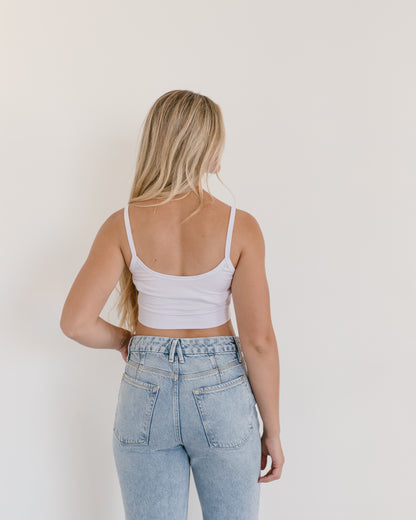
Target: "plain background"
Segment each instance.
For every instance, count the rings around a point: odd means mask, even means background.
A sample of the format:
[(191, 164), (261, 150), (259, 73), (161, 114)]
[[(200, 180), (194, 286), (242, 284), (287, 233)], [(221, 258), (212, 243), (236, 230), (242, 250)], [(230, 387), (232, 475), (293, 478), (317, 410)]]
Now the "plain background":
[[(1, 229), (2, 242), (1, 327), (1, 516), (10, 520), (123, 520), (122, 503), (111, 449), (112, 425), (123, 362), (118, 352), (89, 349), (65, 337), (59, 329), (60, 312), (71, 285), (86, 258), (97, 230), (109, 215), (127, 203), (134, 171), (140, 127), (152, 103), (168, 89), (189, 89), (208, 95), (222, 107), (228, 140), (220, 174), (236, 198), (237, 207), (252, 213), (261, 225), (266, 243), (266, 258), (273, 318), (281, 359), (281, 437), (286, 460), (281, 480), (261, 485), (261, 520), (378, 520), (415, 518), (414, 485), (415, 451), (415, 237), (416, 9), (413, 2), (376, 0), (267, 2), (212, 1), (208, 2), (16, 1), (1, 4)], [(189, 520), (202, 519), (196, 489), (191, 481)], [(117, 324), (113, 294), (101, 316)], [(230, 204), (232, 196), (214, 179), (212, 192)]]

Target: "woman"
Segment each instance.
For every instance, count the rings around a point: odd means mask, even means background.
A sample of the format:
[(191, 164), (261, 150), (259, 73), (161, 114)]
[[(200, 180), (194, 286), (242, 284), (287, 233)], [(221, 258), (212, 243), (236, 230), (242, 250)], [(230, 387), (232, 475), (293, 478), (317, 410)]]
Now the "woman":
[[(248, 213), (220, 201), (202, 188), (209, 172), (219, 173), (225, 138), (224, 124), (220, 107), (207, 97), (187, 90), (174, 90), (164, 94), (154, 103), (145, 121), (129, 203), (106, 220), (97, 233), (90, 252), (69, 293), (62, 312), (61, 328), (65, 335), (88, 347), (118, 349), (126, 363), (121, 380), (113, 429), (113, 450), (127, 520), (187, 520), (190, 466), (191, 467), (205, 520), (253, 520), (258, 518), (260, 483), (279, 479), (284, 461), (280, 440), (279, 407), (279, 363), (277, 345), (271, 319), (268, 285), (265, 272), (265, 247), (262, 233), (255, 218)], [(120, 286), (120, 328), (105, 321), (98, 315), (118, 282)], [(229, 314), (232, 293), (239, 337), (235, 333)], [(262, 477), (260, 470), (265, 469), (268, 455), (271, 459), (271, 469)], [(263, 432), (260, 436), (256, 403), (263, 421)]]

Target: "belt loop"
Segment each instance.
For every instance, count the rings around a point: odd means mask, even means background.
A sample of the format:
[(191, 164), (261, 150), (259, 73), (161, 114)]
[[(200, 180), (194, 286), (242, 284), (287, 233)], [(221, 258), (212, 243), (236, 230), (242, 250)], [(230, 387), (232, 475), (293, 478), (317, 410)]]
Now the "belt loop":
[(179, 359), (180, 363), (184, 363), (184, 360), (182, 350), (180, 344), (180, 338), (174, 338), (172, 341), (169, 352), (169, 361), (172, 362), (174, 361), (175, 352), (177, 352)]
[(177, 351), (180, 363), (184, 363), (183, 353), (182, 352), (181, 343), (180, 339), (178, 339), (177, 346)]
[(248, 368), (245, 360), (243, 351), (241, 347), (240, 337), (236, 337), (236, 340), (238, 349), (238, 353), (239, 361), (242, 363), (244, 371), (247, 377), (248, 377)]
[(236, 335), (235, 340), (237, 348), (237, 354), (239, 362), (241, 363), (242, 359), (241, 352), (241, 347), (239, 338)]
[(127, 348), (127, 357), (126, 361), (128, 362), (130, 359), (131, 355), (131, 351), (130, 349), (132, 342), (134, 336), (131, 336), (128, 343)]
[(171, 344), (169, 352), (169, 361), (173, 363), (175, 351), (175, 348), (177, 344), (177, 338), (174, 338), (171, 343)]

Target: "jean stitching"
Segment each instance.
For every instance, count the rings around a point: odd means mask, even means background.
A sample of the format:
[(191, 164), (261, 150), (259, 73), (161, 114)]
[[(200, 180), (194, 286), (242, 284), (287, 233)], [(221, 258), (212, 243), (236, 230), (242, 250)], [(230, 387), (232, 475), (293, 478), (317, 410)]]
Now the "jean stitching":
[(208, 385), (196, 389), (194, 389), (198, 391), (195, 393), (210, 393), (220, 391), (227, 388), (241, 384), (246, 383), (246, 376), (247, 375), (243, 374), (229, 381)]
[(139, 372), (140, 368), (141, 360), (141, 353), (139, 350), (138, 355), (138, 362), (134, 365), (136, 366), (135, 377), (137, 380)]
[(212, 355), (212, 359), (214, 363), (215, 367), (215, 368), (218, 373), (219, 382), (222, 382), (221, 371), (221, 370), (218, 365), (217, 358), (215, 352)]
[(209, 418), (207, 414), (205, 406), (201, 395), (193, 393), (194, 397), (201, 419), (206, 438), (208, 443), (210, 447), (217, 449), (229, 449), (241, 447), (248, 439), (254, 430), (254, 427), (252, 421), (250, 421), (248, 430), (247, 434), (243, 439), (238, 442), (232, 443), (218, 443), (215, 437), (213, 430), (209, 425)]
[[(178, 377), (180, 379), (192, 379), (206, 376), (214, 374), (218, 372), (219, 368), (212, 369), (199, 372), (187, 374), (179, 374)], [(160, 374), (171, 378), (175, 377), (173, 373), (158, 368), (152, 367), (148, 367), (142, 364), (140, 366), (140, 370)], [(241, 364), (236, 360), (228, 363), (220, 367), (220, 369), (223, 372)], [(131, 360), (126, 363), (132, 366), (137, 367), (138, 363)]]
[(136, 382), (131, 382), (131, 378), (123, 374), (123, 378), (128, 385), (148, 391), (148, 398), (147, 407), (144, 419), (143, 431), (138, 434), (140, 439), (141, 440), (133, 440), (122, 438), (121, 433), (118, 429), (117, 423), (114, 424), (113, 429), (113, 433), (121, 444), (126, 445), (147, 445), (149, 442), (150, 426), (157, 397), (160, 389), (159, 385), (147, 383), (136, 384)]
[(159, 385), (141, 381), (137, 380), (135, 380), (126, 374), (124, 373), (122, 377), (124, 378), (127, 384), (145, 389), (150, 391), (154, 393), (155, 392), (159, 389)]
[(149, 404), (146, 415), (146, 423), (145, 438), (146, 444), (148, 444), (150, 439), (150, 427), (153, 415), (155, 404), (159, 391), (159, 387), (157, 387), (157, 389), (152, 395), (151, 401)]

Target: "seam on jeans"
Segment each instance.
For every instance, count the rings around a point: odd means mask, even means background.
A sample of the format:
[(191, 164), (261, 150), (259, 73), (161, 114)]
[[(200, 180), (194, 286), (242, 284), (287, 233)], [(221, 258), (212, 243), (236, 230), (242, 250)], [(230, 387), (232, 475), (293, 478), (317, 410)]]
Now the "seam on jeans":
[[(219, 354), (233, 352), (237, 353), (237, 348), (235, 344), (230, 345), (222, 346), (218, 350), (196, 351), (192, 351), (186, 350), (186, 357), (191, 356), (208, 356), (215, 352)], [(151, 352), (157, 354), (168, 354), (169, 349), (165, 347), (161, 347), (160, 349), (142, 347), (138, 349), (131, 350), (131, 353), (136, 352)]]
[(154, 393), (158, 391), (160, 385), (147, 382), (135, 380), (129, 376), (125, 373), (121, 376), (125, 379), (126, 383), (130, 384), (137, 387), (142, 388)]
[(218, 374), (219, 381), (221, 384), (222, 380), (221, 373), (221, 369), (219, 368), (216, 355), (215, 351), (212, 355), (212, 358), (214, 362), (215, 368)]
[(214, 357), (213, 353), (208, 353), (207, 356), (210, 362), (213, 369), (215, 369), (217, 368), (216, 359)]
[[(214, 369), (213, 369), (206, 371), (190, 374), (182, 374), (178, 377), (180, 378), (189, 379), (193, 379), (202, 377), (214, 374), (219, 372), (218, 368)], [(222, 372), (223, 372), (232, 368), (239, 365), (238, 359), (220, 367)]]
[(138, 361), (136, 365), (136, 369), (135, 376), (137, 380), (139, 373), (141, 366), (140, 366), (141, 364), (142, 354), (140, 350), (138, 352)]
[[(187, 374), (179, 374), (178, 377), (180, 379), (192, 379), (210, 375), (220, 372), (218, 368), (214, 368), (212, 369), (203, 371), (195, 373)], [(142, 364), (139, 370), (156, 373), (167, 377), (174, 378), (175, 374), (158, 368), (152, 367), (148, 367)], [(221, 367), (221, 373), (236, 366), (242, 364), (235, 360)], [(127, 364), (137, 367), (137, 362), (129, 360)]]
[(243, 374), (235, 378), (228, 381), (207, 385), (194, 389), (193, 392), (197, 394), (212, 393), (224, 390), (225, 389), (239, 385), (245, 385), (247, 389), (247, 376)]

